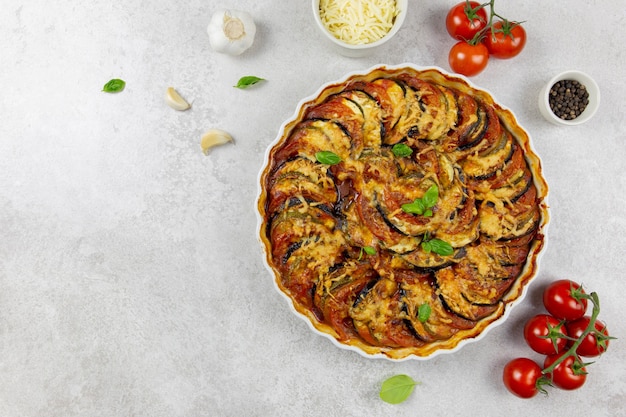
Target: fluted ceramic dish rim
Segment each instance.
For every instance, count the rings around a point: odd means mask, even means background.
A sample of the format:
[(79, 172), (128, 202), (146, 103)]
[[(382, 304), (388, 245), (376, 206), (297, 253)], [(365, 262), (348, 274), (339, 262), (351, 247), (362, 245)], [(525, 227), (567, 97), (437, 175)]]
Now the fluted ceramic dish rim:
[[(278, 144), (285, 134), (285, 129), (299, 117), (302, 107), (319, 97), (328, 87), (345, 82), (355, 76), (363, 76), (379, 69), (392, 70), (400, 70), (406, 68), (421, 72), (433, 70), (449, 77), (458, 78), (465, 82), (472, 88), (488, 94), (501, 109), (510, 113), (516, 122), (518, 117), (507, 107), (498, 102), (490, 91), (475, 85), (466, 77), (455, 74), (451, 74), (442, 68), (434, 66), (419, 66), (409, 63), (395, 65), (377, 64), (365, 70), (351, 71), (339, 79), (325, 83), (312, 94), (299, 101), (293, 114), (281, 124), (277, 136), (267, 147), (264, 156), (263, 163), (257, 177), (257, 196), (255, 200), (255, 211), (257, 220), (256, 235), (261, 247), (262, 257), (264, 266), (270, 274), (276, 291), (286, 300), (292, 312), (303, 320), (313, 332), (326, 338), (339, 348), (355, 352), (364, 357), (372, 359), (385, 359), (396, 362), (408, 360), (429, 360), (443, 354), (450, 354), (458, 351), (467, 344), (477, 342), (483, 338), (494, 328), (505, 322), (514, 308), (524, 300), (533, 281), (537, 278), (540, 268), (541, 259), (546, 250), (548, 242), (548, 228), (550, 217), (548, 199), (548, 187), (542, 167), (541, 159), (533, 146), (530, 134), (518, 122), (518, 126), (526, 135), (528, 148), (536, 159), (535, 163), (539, 165), (540, 179), (533, 175), (533, 180), (538, 189), (543, 191), (542, 208), (542, 218), (538, 229), (543, 241), (540, 248), (534, 253), (534, 269), (522, 286), (520, 295), (515, 299), (506, 303), (501, 316), (491, 322), (476, 336), (463, 339), (451, 348), (441, 348), (427, 355), (419, 356), (412, 354), (399, 358), (390, 357), (383, 353), (369, 353), (357, 346), (342, 343), (330, 334), (324, 332), (315, 327), (310, 318), (297, 310), (292, 299), (281, 289), (277, 281), (279, 278), (269, 263), (267, 248), (261, 237), (264, 232), (265, 221), (261, 214), (260, 207), (263, 194), (263, 186), (264, 174), (268, 167), (272, 149)], [(523, 272), (529, 267), (527, 259)], [(528, 156), (525, 152), (525, 157), (528, 162)], [(541, 178), (544, 183), (538, 183)]]

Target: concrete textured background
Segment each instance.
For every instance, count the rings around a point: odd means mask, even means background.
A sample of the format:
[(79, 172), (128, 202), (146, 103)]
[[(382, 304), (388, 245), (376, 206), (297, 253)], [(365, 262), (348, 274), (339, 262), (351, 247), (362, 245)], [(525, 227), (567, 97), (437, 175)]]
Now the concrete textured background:
[[(625, 322), (623, 318), (626, 260), (626, 104), (625, 2), (576, 1), (562, 2), (496, 2), (497, 11), (511, 19), (524, 20), (529, 39), (524, 52), (512, 60), (492, 60), (485, 71), (471, 80), (512, 110), (532, 136), (550, 186), (551, 225), (540, 272), (523, 303), (514, 309), (507, 322), (458, 352), (425, 361), (372, 360), (334, 346), (292, 314), (263, 265), (255, 218), (256, 179), (267, 147), (299, 101), (325, 83), (379, 63), (447, 66), (447, 52), (453, 42), (444, 30), (444, 16), (454, 1), (411, 1), (408, 17), (396, 38), (374, 56), (356, 59), (341, 57), (329, 49), (314, 25), (309, 1), (99, 1), (86, 2), (30, 0), (5, 3), (0, 18), (0, 280), (0, 415), (4, 417), (65, 416), (345, 416), (581, 415), (614, 416), (626, 414)], [(523, 401), (509, 394), (500, 382), (502, 365), (515, 356), (535, 357), (522, 341), (523, 321), (542, 310), (540, 292), (552, 279), (572, 278), (601, 295), (602, 315), (615, 337), (608, 352), (593, 364), (585, 388), (571, 392), (552, 390), (550, 396)], [(595, 78), (602, 91), (601, 109), (592, 121), (578, 127), (556, 127), (540, 118), (536, 94), (553, 75), (565, 69), (583, 70)], [(220, 6), (251, 11), (259, 28), (253, 48), (237, 58), (221, 55), (210, 49), (205, 28), (213, 11)], [(400, 372), (423, 382), (405, 403), (391, 407), (377, 397), (381, 381)], [(225, 128), (236, 140), (203, 156), (198, 143), (207, 128)], [(164, 105), (166, 87), (173, 86), (194, 105), (189, 112), (179, 113)], [(268, 82), (244, 92), (231, 87), (243, 75), (263, 76)], [(127, 80), (126, 90), (114, 96), (100, 92), (102, 85), (112, 77)]]

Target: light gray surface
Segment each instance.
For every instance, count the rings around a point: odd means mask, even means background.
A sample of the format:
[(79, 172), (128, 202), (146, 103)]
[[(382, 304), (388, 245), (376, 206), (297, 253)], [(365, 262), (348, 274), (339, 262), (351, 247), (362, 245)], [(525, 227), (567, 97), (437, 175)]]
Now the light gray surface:
[[(625, 415), (626, 398), (624, 295), (626, 291), (626, 120), (624, 1), (496, 2), (501, 15), (524, 21), (530, 38), (523, 54), (510, 61), (494, 61), (472, 82), (491, 91), (498, 101), (511, 108), (532, 136), (550, 186), (551, 224), (541, 270), (524, 303), (481, 341), (426, 362), (371, 360), (341, 349), (311, 332), (303, 320), (292, 315), (264, 269), (255, 233), (256, 178), (266, 148), (301, 98), (312, 94), (321, 84), (379, 63), (447, 66), (447, 51), (453, 43), (442, 26), (446, 11), (455, 1), (410, 1), (410, 12), (398, 37), (376, 56), (360, 59), (343, 58), (329, 50), (313, 24), (309, 1), (97, 1), (89, 2), (32, 0), (5, 3), (0, 18), (0, 320), (0, 415), (4, 417), (59, 416), (385, 416), (539, 415), (580, 416), (592, 406), (594, 416)], [(592, 367), (585, 388), (572, 392), (551, 390), (551, 396), (524, 401), (510, 395), (500, 383), (501, 367), (514, 356), (534, 356), (524, 344), (521, 333), (524, 320), (541, 311), (540, 292), (549, 281), (566, 276), (601, 294), (602, 316), (618, 339)], [(536, 102), (542, 83), (564, 69), (579, 69), (594, 76), (603, 91), (600, 112), (586, 125), (566, 128), (550, 125), (540, 117)], [(253, 48), (238, 58), (212, 52), (205, 29), (213, 10), (223, 6), (251, 11), (259, 27)], [(377, 399), (381, 380), (401, 372), (423, 382), (406, 403), (393, 407)], [(237, 141), (204, 156), (198, 147), (201, 134), (210, 127), (229, 130)], [(178, 113), (163, 104), (166, 87), (174, 86), (194, 104), (189, 112)], [(258, 75), (269, 81), (249, 91), (231, 88), (242, 75)], [(99, 91), (107, 80), (120, 77), (127, 81), (126, 91), (112, 96)]]

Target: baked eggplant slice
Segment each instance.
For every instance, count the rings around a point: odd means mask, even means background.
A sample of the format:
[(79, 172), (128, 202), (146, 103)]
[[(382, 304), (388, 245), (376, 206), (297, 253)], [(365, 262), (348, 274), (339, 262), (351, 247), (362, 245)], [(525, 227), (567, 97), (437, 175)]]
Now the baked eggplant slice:
[(352, 139), (353, 143), (353, 147), (356, 151), (353, 155), (358, 156), (359, 152), (363, 147), (363, 127), (365, 123), (365, 116), (362, 109), (359, 104), (344, 95), (340, 93), (329, 97), (326, 101), (310, 109), (304, 119), (323, 120), (334, 122), (342, 126), (342, 127)]
[(377, 346), (408, 347), (424, 345), (413, 334), (402, 318), (402, 305), (399, 300), (400, 290), (397, 283), (393, 280), (386, 278), (381, 278), (372, 287), (368, 286), (361, 292), (350, 310), (350, 315), (353, 320), (354, 327), (361, 338), (372, 345)]
[[(290, 258), (295, 255), (300, 255), (314, 259), (316, 255), (330, 256), (337, 259), (345, 246), (345, 240), (336, 228), (337, 220), (327, 211), (318, 206), (307, 205), (292, 207), (282, 212), (273, 219), (270, 228), (270, 238), (273, 246), (273, 256), (280, 260), (279, 267), (286, 265)], [(311, 266), (315, 266), (316, 262), (312, 262)]]
[(480, 212), (480, 229), (482, 233), (495, 240), (506, 239), (512, 239), (526, 235), (536, 229), (540, 221), (540, 214), (537, 206), (531, 207), (520, 204), (511, 204), (501, 201), (494, 203), (483, 203)]
[(506, 163), (504, 168), (496, 175), (482, 180), (468, 179), (468, 186), (474, 189), (476, 199), (480, 201), (489, 201), (497, 203), (495, 200), (514, 200), (526, 192), (532, 184), (532, 174), (524, 158), (519, 146), (516, 145), (511, 159)]
[(439, 188), (439, 196), (436, 204), (432, 209), (432, 216), (419, 215), (406, 212), (403, 208), (404, 204), (412, 203), (415, 199), (422, 198), (429, 188), (436, 184), (429, 178), (415, 181), (412, 177), (401, 177), (386, 188), (381, 187), (379, 191), (374, 193), (373, 200), (378, 210), (388, 223), (393, 225), (396, 229), (409, 236), (419, 236), (429, 231), (449, 226), (450, 220), (467, 197), (462, 183), (457, 178), (450, 187), (443, 189)]
[[(386, 133), (383, 139), (383, 143), (387, 145), (393, 145), (406, 139), (410, 132), (414, 131), (419, 124), (423, 113), (423, 107), (421, 106), (419, 97), (416, 91), (402, 83), (396, 80), (397, 84), (402, 86), (404, 95), (400, 101), (393, 103), (394, 107), (401, 109), (402, 113), (396, 122)], [(394, 97), (396, 100), (400, 97)]]
[(480, 219), (471, 190), (467, 190), (468, 192), (463, 202), (448, 218), (448, 222), (444, 222), (436, 231), (435, 236), (439, 239), (443, 240), (448, 243), (454, 248), (461, 248), (466, 246), (475, 241), (479, 238), (480, 228)]
[[(468, 329), (474, 326), (475, 322), (461, 318), (448, 309), (437, 294), (434, 283), (428, 274), (421, 274), (410, 271), (403, 271), (395, 273), (400, 282), (401, 294), (400, 298), (410, 327), (416, 334), (418, 338), (426, 342), (431, 342), (450, 338), (461, 329)], [(427, 308), (428, 313), (420, 315), (420, 308)]]
[[(491, 280), (487, 282), (478, 276), (475, 271), (467, 264), (455, 264), (449, 267), (441, 269), (435, 272), (435, 277), (437, 288), (437, 292), (441, 297), (446, 306), (456, 314), (469, 320), (479, 320), (495, 312), (498, 308), (499, 299), (494, 299), (493, 303), (483, 303), (478, 301), (484, 301), (483, 295), (488, 294), (492, 291), (495, 280)], [(507, 280), (501, 280), (500, 284), (503, 282), (508, 285)]]
[(377, 101), (382, 113), (383, 137), (395, 126), (400, 118), (404, 113), (404, 109), (402, 105), (406, 93), (405, 86), (391, 79), (385, 78), (380, 78), (371, 82), (359, 81), (351, 84), (346, 88), (349, 90), (359, 90), (364, 92)]
[(409, 131), (409, 137), (414, 140), (418, 140), (422, 139), (429, 140), (439, 139), (443, 136), (456, 124), (457, 118), (457, 110), (456, 99), (449, 89), (429, 82), (404, 75), (400, 75), (398, 78), (415, 92), (419, 100), (421, 112), (419, 112), (418, 119), (413, 124)]
[(438, 254), (434, 252), (426, 252), (420, 248), (415, 250), (401, 255), (400, 257), (414, 267), (421, 271), (430, 272), (452, 265), (465, 255), (465, 248), (455, 249), (452, 255), (444, 256)]
[(515, 278), (520, 272), (522, 267), (521, 263), (504, 262), (506, 255), (504, 248), (493, 245), (475, 245), (466, 247), (466, 256), (459, 262), (450, 267), (434, 272), (439, 291), (446, 304), (456, 313), (469, 319), (475, 320), (484, 317), (497, 309), (497, 305), (513, 283)]
[(308, 159), (299, 157), (286, 162), (277, 169), (270, 178), (271, 189), (269, 195), (268, 213), (272, 214), (284, 208), (286, 202), (294, 198), (298, 200), (324, 204), (331, 207), (338, 201), (338, 191), (332, 176), (325, 165), (316, 163)]
[[(382, 136), (384, 132), (383, 119), (383, 111), (377, 101), (366, 92), (357, 90), (351, 90), (339, 94), (358, 105), (364, 117), (364, 122), (362, 126), (362, 132), (363, 148), (371, 149), (380, 147), (382, 143)], [(360, 156), (360, 151), (355, 154)]]
[[(392, 155), (386, 153), (363, 160), (362, 182), (359, 186), (360, 195), (358, 200), (370, 207), (362, 206), (361, 216), (367, 225), (367, 220), (382, 220), (375, 222), (372, 231), (389, 247), (395, 246), (398, 241), (393, 235), (398, 234), (415, 237), (423, 234), (424, 226), (429, 220), (425, 217), (419, 218), (402, 211), (401, 204), (412, 201), (422, 196), (430, 185), (433, 181), (422, 182), (419, 174), (399, 177), (399, 172), (402, 167)], [(375, 229), (382, 229), (384, 237)], [(416, 230), (422, 230), (415, 233), (411, 232)], [(389, 236), (388, 230), (392, 232)]]
[(282, 284), (300, 304), (312, 307), (312, 292), (318, 276), (327, 272), (329, 268), (328, 260), (333, 265), (341, 262), (346, 248), (345, 240), (340, 232), (335, 229), (336, 220), (324, 210), (308, 205), (305, 210), (301, 207), (294, 207), (282, 212), (272, 222), (270, 236), (273, 247), (273, 256), (281, 261), (275, 266), (282, 272)]
[[(490, 260), (502, 266), (506, 267), (519, 265), (525, 262), (530, 249), (530, 245), (509, 245), (507, 240), (495, 241), (488, 239), (483, 239), (481, 242), (481, 250), (484, 255), (489, 257)], [(470, 252), (470, 256), (475, 256), (472, 250)]]
[(408, 236), (402, 233), (391, 224), (387, 222), (375, 205), (374, 206), (370, 200), (359, 194), (356, 201), (356, 209), (362, 221), (386, 249), (396, 253), (407, 253), (416, 250), (421, 242), (420, 236)]
[(368, 262), (349, 261), (321, 276), (315, 288), (314, 303), (321, 315), (321, 319), (327, 321), (337, 333), (340, 341), (347, 340), (357, 335), (352, 319), (349, 314), (350, 309), (354, 304), (357, 297), (367, 285), (373, 285), (378, 279), (378, 275)]
[(330, 151), (336, 154), (343, 160), (347, 160), (354, 151), (352, 144), (352, 138), (342, 126), (333, 121), (323, 120), (307, 120), (298, 124), (290, 136), (287, 144), (276, 153), (275, 159), (285, 161), (300, 157), (316, 161), (315, 154), (320, 151)]
[(480, 109), (476, 100), (468, 94), (455, 90), (454, 95), (456, 101), (457, 113), (456, 124), (448, 131), (446, 136), (442, 139), (442, 148), (443, 152), (450, 152), (456, 149), (462, 144), (466, 143), (467, 139), (474, 130), (477, 129), (477, 125), (481, 122), (480, 117), (484, 117), (484, 112), (480, 116), (479, 111)]
[(512, 157), (514, 148), (512, 135), (506, 130), (502, 130), (500, 140), (496, 142), (496, 146), (484, 153), (471, 154), (459, 162), (465, 174), (470, 178), (478, 180), (487, 179), (492, 177), (498, 173)]
[(479, 102), (480, 112), (479, 110), (480, 119), (483, 123), (475, 133), (468, 136), (466, 142), (459, 144), (459, 147), (452, 154), (456, 161), (461, 161), (471, 155), (480, 154), (487, 152), (495, 146), (500, 139), (502, 134), (502, 126), (498, 117), (493, 107)]
[(477, 108), (476, 113), (476, 122), (470, 125), (464, 134), (459, 136), (456, 143), (458, 147), (449, 154), (456, 160), (460, 159), (474, 151), (470, 148), (472, 148), (479, 144), (483, 139), (487, 130), (490, 121), (487, 113), (488, 109), (480, 102), (476, 101)]

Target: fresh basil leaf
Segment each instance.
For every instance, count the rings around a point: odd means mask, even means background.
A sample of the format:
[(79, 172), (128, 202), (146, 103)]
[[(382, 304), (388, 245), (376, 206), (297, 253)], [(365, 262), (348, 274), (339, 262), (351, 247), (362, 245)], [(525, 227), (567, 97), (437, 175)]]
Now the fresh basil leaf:
[(359, 256), (357, 260), (362, 260), (364, 252), (367, 255), (374, 255), (376, 254), (376, 250), (374, 247), (368, 246), (364, 246), (366, 247), (361, 247), (359, 254)]
[(410, 147), (405, 144), (401, 143), (397, 143), (399, 144), (395, 144), (392, 148), (392, 151), (395, 156), (402, 157), (406, 157), (410, 156), (413, 152), (413, 151)]
[(454, 250), (450, 244), (442, 240), (434, 238), (428, 241), (429, 244), (432, 251), (442, 256), (448, 256), (453, 254)]
[(429, 240), (424, 240), (423, 242), (422, 240), (421, 247), (423, 251), (424, 249), (424, 252), (429, 253), (431, 252), (432, 248)]
[(103, 87), (102, 91), (104, 92), (111, 93), (116, 93), (120, 92), (124, 90), (126, 84), (124, 80), (118, 79), (112, 79), (106, 83)]
[(411, 203), (407, 203), (402, 205), (401, 207), (404, 212), (411, 214), (415, 214), (422, 215), (424, 212), (426, 208), (425, 207), (422, 199), (416, 199)]
[(439, 192), (437, 185), (432, 185), (426, 192), (422, 198), (422, 202), (423, 201), (426, 208), (431, 208), (435, 206), (439, 197), (438, 190)]
[(265, 79), (254, 76), (245, 76), (241, 78), (240, 78), (237, 83), (234, 87), (237, 88), (241, 89), (245, 89), (262, 81)]
[(422, 198), (415, 199), (412, 203), (408, 203), (401, 206), (403, 211), (410, 214), (414, 214), (423, 215), (427, 217), (433, 217), (433, 211), (429, 209), (435, 206), (439, 198), (438, 189), (437, 185), (432, 185), (426, 192)]
[(379, 395), (382, 400), (390, 404), (398, 404), (404, 402), (410, 395), (413, 391), (415, 386), (420, 383), (415, 381), (410, 377), (403, 374), (399, 374), (389, 378), (382, 383), (381, 389)]
[(341, 162), (341, 158), (337, 155), (334, 153), (330, 151), (320, 151), (315, 154), (317, 161), (323, 164), (330, 165), (335, 165)]
[(431, 314), (431, 308), (429, 304), (425, 303), (421, 304), (418, 308), (418, 318), (421, 323), (425, 323), (427, 321)]
[(375, 255), (376, 253), (376, 249), (373, 247), (369, 246), (365, 246), (363, 249), (367, 255)]

